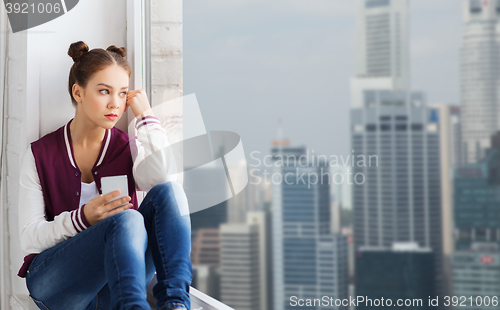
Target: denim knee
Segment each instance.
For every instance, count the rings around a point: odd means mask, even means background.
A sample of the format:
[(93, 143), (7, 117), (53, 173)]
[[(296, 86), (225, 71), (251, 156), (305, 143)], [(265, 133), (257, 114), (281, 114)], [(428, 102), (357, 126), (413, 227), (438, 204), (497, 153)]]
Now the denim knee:
[(119, 225), (128, 225), (139, 226), (135, 224), (142, 223), (144, 219), (142, 214), (136, 210), (134, 209), (126, 209), (113, 215), (114, 217), (115, 215), (115, 223)]
[(142, 214), (136, 210), (132, 209), (127, 209), (117, 213), (113, 215), (114, 219), (113, 221), (115, 228), (122, 229), (122, 228), (126, 231), (135, 236), (140, 237), (147, 239), (147, 232), (144, 223), (144, 218)]
[(165, 208), (169, 208), (169, 213), (171, 213), (183, 216), (188, 215), (189, 213), (188, 203), (186, 195), (182, 185), (178, 182), (166, 181), (168, 182), (163, 182), (156, 185), (150, 190), (155, 194), (156, 199), (161, 199), (163, 203), (158, 204)]

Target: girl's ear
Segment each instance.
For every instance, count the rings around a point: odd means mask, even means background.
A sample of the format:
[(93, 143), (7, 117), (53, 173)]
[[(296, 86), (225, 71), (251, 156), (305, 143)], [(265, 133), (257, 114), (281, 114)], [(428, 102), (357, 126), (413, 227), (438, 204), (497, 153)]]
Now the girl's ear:
[(73, 96), (78, 103), (77, 97), (80, 97), (80, 89), (76, 83), (74, 83), (72, 88), (73, 90)]

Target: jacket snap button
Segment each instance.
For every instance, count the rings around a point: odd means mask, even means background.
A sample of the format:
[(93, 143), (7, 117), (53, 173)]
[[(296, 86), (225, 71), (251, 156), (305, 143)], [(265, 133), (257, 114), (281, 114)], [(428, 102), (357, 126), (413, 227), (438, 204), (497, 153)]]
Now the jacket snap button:
[(77, 172), (75, 172), (75, 176), (79, 176), (79, 173)]
[(75, 195), (78, 196), (79, 194), (78, 190), (77, 192), (76, 190)]
[(93, 173), (96, 175), (99, 173), (96, 171)]

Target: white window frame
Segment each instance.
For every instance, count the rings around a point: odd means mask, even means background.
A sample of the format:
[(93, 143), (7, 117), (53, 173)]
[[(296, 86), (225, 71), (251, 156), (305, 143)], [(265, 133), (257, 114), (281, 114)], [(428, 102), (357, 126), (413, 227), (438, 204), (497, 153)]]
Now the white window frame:
[[(135, 90), (145, 88), (146, 83), (145, 79), (146, 73), (146, 63), (145, 59), (147, 54), (146, 47), (146, 36), (145, 31), (148, 23), (144, 9), (146, 1), (127, 0), (127, 59), (131, 67), (130, 88)], [(128, 109), (126, 116), (126, 124), (128, 124), (136, 118), (131, 109)], [(138, 204), (140, 204), (144, 198), (146, 193), (142, 191), (137, 191)], [(134, 136), (136, 132), (128, 132), (129, 136)]]

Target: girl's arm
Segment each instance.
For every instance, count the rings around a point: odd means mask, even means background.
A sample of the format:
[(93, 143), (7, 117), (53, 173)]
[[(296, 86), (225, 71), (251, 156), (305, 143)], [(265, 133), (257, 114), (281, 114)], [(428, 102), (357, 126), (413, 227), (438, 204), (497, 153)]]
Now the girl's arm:
[(77, 209), (72, 211), (65, 211), (54, 217), (54, 221), (47, 221), (43, 194), (30, 145), (24, 155), (21, 167), (19, 186), (19, 205), (18, 210), (19, 226), (21, 249), (26, 254), (39, 253), (73, 236), (89, 227), (83, 217), (83, 205)]
[(168, 181), (177, 181), (176, 173), (179, 172), (174, 156), (174, 154), (167, 137), (165, 129), (160, 124), (160, 120), (151, 113), (141, 117), (137, 117), (135, 126), (137, 130), (137, 135), (131, 139), (132, 154), (134, 159), (133, 174), (136, 184), (136, 189), (142, 191), (147, 191), (157, 184)]

